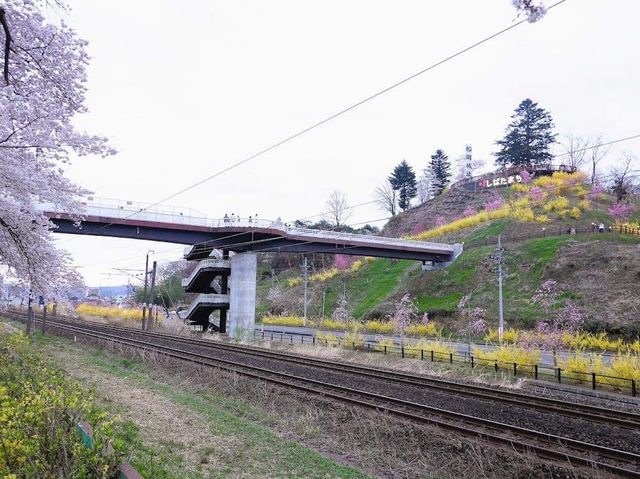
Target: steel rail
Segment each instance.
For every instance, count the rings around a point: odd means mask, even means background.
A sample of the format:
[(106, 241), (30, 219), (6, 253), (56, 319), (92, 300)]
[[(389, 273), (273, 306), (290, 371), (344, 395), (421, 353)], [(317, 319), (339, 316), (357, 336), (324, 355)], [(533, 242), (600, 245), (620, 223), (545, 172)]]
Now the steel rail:
[(129, 328), (95, 323), (101, 328), (135, 332), (138, 336), (159, 337), (186, 344), (195, 344), (214, 349), (243, 353), (311, 366), (400, 383), (414, 385), (447, 392), (453, 392), (482, 399), (507, 403), (523, 407), (547, 411), (607, 424), (611, 424), (632, 429), (640, 429), (640, 414), (595, 406), (575, 403), (557, 399), (531, 396), (521, 393), (494, 389), (484, 386), (457, 383), (457, 382), (380, 368), (331, 361), (283, 352), (270, 351), (260, 348), (241, 345), (230, 345), (216, 341), (187, 338), (167, 333), (140, 331)]
[[(369, 392), (259, 367), (208, 356), (202, 354), (131, 338), (102, 331), (93, 331), (86, 327), (72, 326), (53, 319), (49, 327), (89, 337), (118, 343), (137, 348), (160, 353), (167, 356), (238, 373), (243, 375), (316, 394), (386, 412), (407, 419), (437, 426), (500, 444), (507, 445), (521, 452), (533, 452), (545, 458), (565, 461), (571, 464), (596, 468), (625, 477), (640, 477), (640, 471), (627, 468), (640, 464), (640, 455), (633, 453), (507, 424)], [(514, 437), (505, 436), (479, 429), (471, 429), (464, 425), (470, 423), (492, 431), (507, 432)], [(517, 440), (517, 436), (524, 437), (539, 442), (550, 444), (551, 448)], [(593, 458), (594, 454), (600, 457), (625, 463), (624, 466), (602, 462)], [(586, 456), (577, 456), (573, 453), (558, 450), (558, 446), (585, 454)], [(434, 415), (462, 423), (458, 424), (427, 416), (425, 414)], [(127, 334), (136, 332), (130, 329)]]

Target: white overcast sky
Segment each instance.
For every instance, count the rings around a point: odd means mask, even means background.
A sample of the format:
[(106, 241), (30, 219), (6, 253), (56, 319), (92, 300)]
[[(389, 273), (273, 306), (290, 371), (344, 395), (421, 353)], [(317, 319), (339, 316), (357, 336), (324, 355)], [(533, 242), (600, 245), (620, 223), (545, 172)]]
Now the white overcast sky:
[[(90, 56), (87, 104), (91, 111), (77, 121), (81, 128), (108, 137), (119, 154), (108, 158), (81, 158), (68, 170), (69, 177), (102, 197), (153, 202), (187, 186), (511, 24), (516, 16), (510, 0), (283, 1), (142, 0), (69, 0), (72, 8), (66, 19), (88, 43)], [(372, 200), (372, 192), (403, 158), (420, 171), (436, 148), (443, 149), (453, 158), (463, 153), (466, 142), (473, 145), (474, 156), (489, 159), (517, 103), (528, 96), (552, 113), (559, 134), (603, 135), (609, 140), (640, 133), (640, 61), (638, 57), (640, 0), (567, 0), (536, 24), (525, 24), (288, 144), (173, 199), (170, 204), (194, 208), (213, 218), (232, 213), (290, 220), (320, 213), (331, 190), (343, 190), (351, 204)], [(89, 285), (125, 284), (125, 276), (115, 276), (114, 268), (143, 268), (145, 251), (155, 248), (158, 260), (179, 259), (182, 246), (117, 239), (59, 235), (60, 245), (70, 251)], [(355, 209), (352, 223), (386, 216), (373, 205)], [(622, 150), (639, 151), (638, 139), (612, 149), (611, 163)]]

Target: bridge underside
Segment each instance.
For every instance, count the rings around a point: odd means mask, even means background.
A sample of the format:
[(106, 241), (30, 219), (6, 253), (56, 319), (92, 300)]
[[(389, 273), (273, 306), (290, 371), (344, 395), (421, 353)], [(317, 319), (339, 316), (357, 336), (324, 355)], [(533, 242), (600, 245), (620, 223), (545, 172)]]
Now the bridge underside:
[(178, 227), (170, 225), (164, 226), (143, 226), (135, 224), (115, 224), (104, 221), (83, 221), (79, 228), (71, 219), (51, 217), (51, 221), (57, 226), (56, 232), (60, 233), (123, 238), (165, 242), (189, 245), (196, 245), (185, 259), (194, 260), (207, 258), (213, 249), (226, 249), (238, 252), (280, 252), (342, 254), (423, 261), (442, 262), (450, 261), (452, 255), (448, 252), (443, 254), (415, 251), (395, 245), (362, 246), (351, 244), (342, 244), (337, 240), (325, 241), (318, 239), (294, 239), (286, 237), (281, 231), (264, 228), (255, 228), (251, 232), (242, 227), (226, 227), (217, 231), (211, 231), (211, 228), (193, 227), (187, 230), (184, 226)]

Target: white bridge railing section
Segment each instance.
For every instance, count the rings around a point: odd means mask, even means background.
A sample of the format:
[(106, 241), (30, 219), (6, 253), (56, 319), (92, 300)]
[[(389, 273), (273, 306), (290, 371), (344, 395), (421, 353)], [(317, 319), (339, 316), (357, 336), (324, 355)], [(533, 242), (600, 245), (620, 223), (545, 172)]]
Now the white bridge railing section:
[[(161, 205), (157, 206), (136, 202), (88, 197), (81, 202), (83, 210), (79, 215), (166, 223), (178, 225), (186, 225), (216, 228), (267, 228), (279, 231), (284, 235), (293, 235), (305, 238), (329, 241), (339, 240), (374, 246), (387, 246), (391, 245), (404, 246), (413, 249), (446, 254), (456, 253), (462, 246), (458, 245), (409, 240), (397, 238), (339, 232), (293, 227), (286, 224), (279, 220), (267, 220), (263, 219), (230, 217), (212, 219), (195, 210)], [(42, 205), (42, 210), (55, 215), (55, 208), (50, 205)]]

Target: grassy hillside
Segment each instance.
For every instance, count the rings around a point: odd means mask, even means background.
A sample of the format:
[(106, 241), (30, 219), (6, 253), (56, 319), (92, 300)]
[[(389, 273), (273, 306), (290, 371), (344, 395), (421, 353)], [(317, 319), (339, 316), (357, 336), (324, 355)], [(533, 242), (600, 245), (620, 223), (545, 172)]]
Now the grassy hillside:
[[(567, 200), (564, 210), (547, 208), (543, 202), (524, 204), (536, 215), (546, 215), (547, 221), (521, 221), (516, 214), (459, 229), (428, 239), (438, 241), (460, 241), (465, 243), (465, 251), (450, 267), (438, 271), (422, 272), (420, 262), (380, 259), (367, 263), (355, 271), (346, 270), (324, 280), (310, 282), (308, 307), (310, 316), (321, 316), (324, 307), (325, 316), (330, 316), (343, 293), (348, 301), (348, 309), (355, 318), (366, 319), (383, 317), (391, 312), (396, 301), (406, 293), (411, 295), (420, 312), (426, 312), (453, 331), (460, 330), (457, 305), (462, 296), (472, 294), (470, 305), (486, 308), (491, 326), (497, 325), (497, 278), (489, 257), (494, 251), (496, 234), (503, 235), (504, 253), (504, 304), (506, 325), (518, 327), (532, 327), (541, 318), (540, 306), (530, 301), (538, 287), (549, 278), (557, 281), (565, 298), (571, 298), (586, 315), (589, 329), (604, 330), (634, 336), (640, 332), (636, 315), (640, 306), (640, 237), (615, 233), (592, 234), (591, 223), (603, 221), (607, 226), (614, 222), (606, 210), (615, 202), (610, 196), (602, 194), (590, 199), (575, 218), (566, 212), (583, 200), (587, 192), (582, 185), (567, 189), (560, 195), (546, 195), (544, 201), (554, 201), (560, 196)], [(496, 192), (474, 195), (468, 192), (451, 192), (427, 204), (399, 215), (385, 227), (386, 234), (404, 235), (416, 233), (416, 225), (429, 223), (434, 215), (454, 218), (474, 201), (472, 208), (480, 210), (480, 204), (496, 198)], [(289, 286), (286, 278), (299, 276), (299, 268), (282, 272), (277, 283), (267, 277), (259, 286), (259, 314), (284, 312), (299, 314), (302, 310), (302, 284)], [(527, 192), (504, 189), (500, 193), (506, 204), (520, 202)], [(448, 195), (466, 203), (449, 210), (444, 210)], [(574, 235), (562, 234), (572, 227), (585, 232)], [(427, 235), (432, 234), (429, 228), (423, 228)]]

